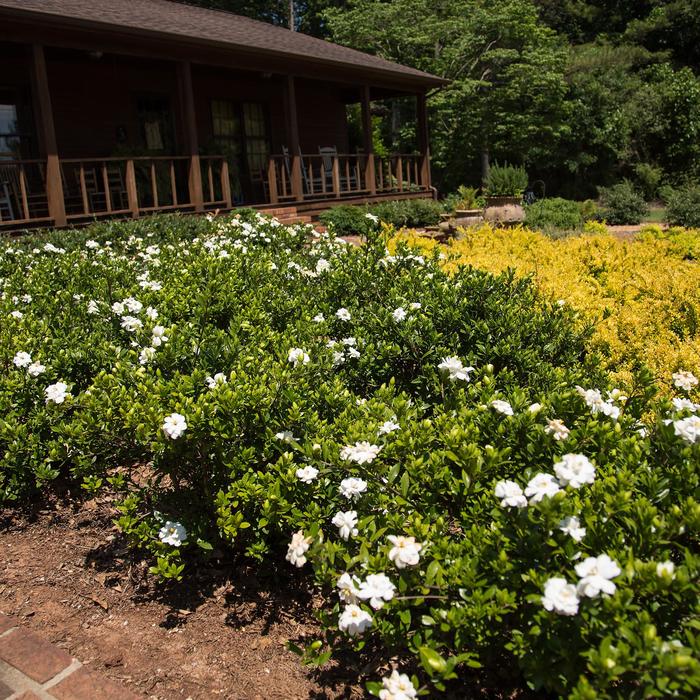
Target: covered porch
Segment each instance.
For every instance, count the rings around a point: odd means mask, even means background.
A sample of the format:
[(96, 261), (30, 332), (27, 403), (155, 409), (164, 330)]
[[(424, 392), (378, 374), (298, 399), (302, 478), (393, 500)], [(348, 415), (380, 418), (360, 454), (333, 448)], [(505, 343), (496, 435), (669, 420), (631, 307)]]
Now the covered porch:
[[(389, 198), (431, 197), (425, 82), (321, 65), (313, 67), (272, 57), (234, 57), (209, 50), (147, 44), (84, 28), (56, 33), (51, 26), (30, 32), (16, 17), (9, 24), (11, 41), (0, 42), (0, 59), (6, 69), (0, 80), (0, 230), (14, 230), (34, 226), (64, 226), (112, 216), (138, 217), (156, 212), (226, 210), (246, 205), (276, 211), (285, 206), (312, 213), (344, 201), (357, 203)], [(415, 147), (406, 153), (375, 154), (372, 132), (372, 103), (397, 98), (415, 114)], [(353, 129), (347, 114), (359, 115)]]

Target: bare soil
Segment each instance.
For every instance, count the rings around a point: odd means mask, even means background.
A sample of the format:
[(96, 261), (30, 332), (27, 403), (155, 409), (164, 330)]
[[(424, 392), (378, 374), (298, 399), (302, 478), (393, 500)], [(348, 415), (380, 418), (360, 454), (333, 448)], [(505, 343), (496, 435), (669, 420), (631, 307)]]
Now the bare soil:
[(130, 552), (112, 522), (115, 512), (108, 498), (84, 503), (56, 502), (32, 514), (0, 513), (0, 612), (11, 615), (91, 667), (153, 700), (221, 698), (245, 700), (362, 698), (363, 690), (351, 667), (328, 664), (321, 670), (307, 668), (285, 645), (290, 640), (302, 646), (320, 634), (312, 613), (321, 602), (292, 574), (272, 569), (261, 572), (245, 563), (216, 560), (202, 564), (194, 575), (171, 587), (158, 587), (147, 574), (148, 563)]

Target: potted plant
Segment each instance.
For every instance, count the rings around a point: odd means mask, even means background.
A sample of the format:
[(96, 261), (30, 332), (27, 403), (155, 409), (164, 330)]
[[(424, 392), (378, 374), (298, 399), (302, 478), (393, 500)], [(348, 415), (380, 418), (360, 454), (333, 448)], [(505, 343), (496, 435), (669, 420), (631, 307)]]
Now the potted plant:
[(488, 221), (503, 223), (521, 223), (526, 216), (522, 204), (522, 197), (528, 183), (528, 175), (524, 168), (506, 164), (502, 166), (495, 164), (490, 170), (485, 183), (486, 201), (486, 206), (483, 217)]

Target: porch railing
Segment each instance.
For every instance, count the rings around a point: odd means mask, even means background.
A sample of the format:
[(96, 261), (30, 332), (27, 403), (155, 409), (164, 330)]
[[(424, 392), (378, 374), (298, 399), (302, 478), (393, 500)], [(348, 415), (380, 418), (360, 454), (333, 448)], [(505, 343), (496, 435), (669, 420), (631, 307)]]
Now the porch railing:
[[(233, 206), (229, 165), (224, 156), (147, 156), (68, 159), (60, 158), (60, 177), (66, 221), (73, 222), (103, 216), (137, 216), (160, 211), (183, 210), (229, 209)], [(386, 157), (362, 154), (301, 154), (296, 160), (287, 155), (274, 155), (269, 158), (267, 172), (262, 174), (264, 204), (350, 199), (384, 194), (426, 191), (423, 156), (414, 154), (396, 154)], [(47, 160), (0, 161), (0, 227), (58, 223), (52, 218), (47, 191)]]
[(422, 172), (422, 156), (414, 154), (394, 154), (387, 157), (359, 154), (302, 154), (298, 157), (299, 165), (299, 181), (295, 189), (294, 158), (290, 155), (274, 155), (269, 158), (267, 173), (267, 195), (271, 204), (299, 200), (317, 200), (398, 192), (425, 191), (429, 186), (423, 183)]

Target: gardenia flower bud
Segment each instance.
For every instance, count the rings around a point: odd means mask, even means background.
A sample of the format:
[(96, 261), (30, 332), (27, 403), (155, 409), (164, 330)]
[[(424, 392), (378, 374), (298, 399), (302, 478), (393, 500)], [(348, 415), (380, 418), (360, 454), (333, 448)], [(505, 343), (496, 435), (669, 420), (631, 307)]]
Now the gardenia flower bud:
[(165, 543), (177, 547), (186, 542), (187, 536), (186, 530), (181, 523), (167, 520), (159, 532), (159, 539)]
[(554, 471), (561, 485), (565, 486), (569, 485), (574, 488), (579, 488), (585, 483), (593, 483), (595, 478), (595, 466), (584, 455), (578, 454), (565, 454), (560, 461), (554, 465)]
[(510, 403), (504, 400), (496, 399), (491, 401), (490, 405), (493, 409), (502, 414), (508, 416), (513, 416), (514, 412), (512, 407)]
[(227, 376), (223, 373), (217, 373), (213, 376), (208, 376), (205, 381), (206, 381), (208, 388), (213, 389), (220, 385), (227, 384)]
[(389, 559), (400, 569), (418, 564), (420, 557), (420, 552), (423, 546), (421, 543), (417, 543), (414, 537), (400, 536), (391, 535), (386, 537), (393, 546), (389, 553)]
[(175, 412), (165, 418), (162, 427), (162, 429), (166, 436), (172, 439), (177, 439), (183, 434), (188, 427), (184, 416)]
[(351, 637), (357, 636), (362, 634), (372, 626), (372, 616), (367, 612), (363, 610), (356, 604), (348, 604), (339, 617), (338, 625), (340, 630), (347, 633)]
[(675, 579), (675, 566), (673, 562), (669, 561), (657, 563), (656, 569), (656, 573), (658, 577), (663, 578)]
[(616, 585), (610, 580), (620, 574), (621, 570), (616, 562), (610, 558), (606, 553), (597, 557), (589, 557), (575, 566), (575, 570), (577, 574), (581, 579), (578, 584), (577, 589), (578, 594), (593, 598), (599, 595), (601, 592), (612, 595), (616, 589)]
[(577, 593), (576, 588), (573, 584), (569, 584), (564, 578), (555, 577), (550, 579), (545, 583), (544, 594), (542, 601), (543, 607), (549, 611), (553, 611), (561, 615), (574, 616), (578, 611), (579, 599)]
[(305, 466), (307, 467), (300, 468), (296, 470), (295, 474), (298, 479), (304, 483), (309, 484), (313, 482), (316, 478), (319, 472), (319, 470), (310, 465)]
[(495, 496), (501, 500), (501, 506), (506, 507), (512, 507), (523, 508), (527, 506), (527, 501), (520, 486), (516, 483), (509, 480), (497, 482), (495, 489)]
[(298, 532), (294, 533), (291, 542), (288, 546), (288, 551), (285, 559), (297, 567), (302, 567), (307, 561), (305, 554), (308, 550), (313, 540), (311, 537), (305, 537), (303, 531), (299, 530)]
[(284, 430), (286, 431), (281, 431), (275, 434), (275, 438), (286, 443), (290, 443), (297, 440), (291, 431)]
[(339, 536), (346, 541), (352, 536), (357, 536), (358, 530), (356, 527), (358, 521), (357, 512), (352, 510), (344, 512), (341, 511), (336, 514), (332, 520), (332, 524), (339, 529)]

